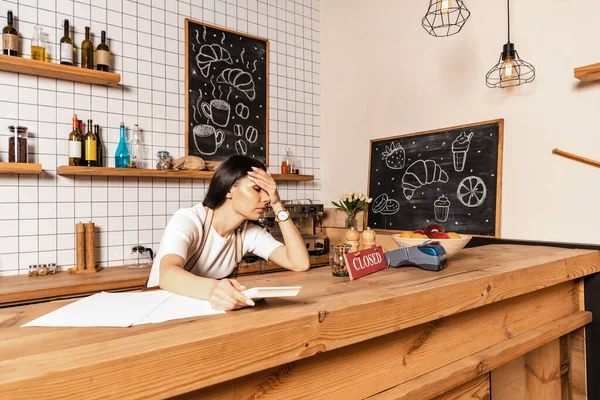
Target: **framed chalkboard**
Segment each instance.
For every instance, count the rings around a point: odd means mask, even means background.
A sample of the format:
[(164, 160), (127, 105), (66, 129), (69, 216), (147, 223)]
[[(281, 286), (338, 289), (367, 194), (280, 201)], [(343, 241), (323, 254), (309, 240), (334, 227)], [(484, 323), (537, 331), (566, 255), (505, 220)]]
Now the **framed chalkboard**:
[(439, 222), (449, 231), (485, 236), (500, 237), (503, 131), (504, 119), (500, 119), (454, 127), (372, 140), (370, 144), (369, 195), (373, 200), (367, 211), (367, 224), (373, 229), (389, 232), (422, 229), (430, 222)]
[(210, 161), (221, 162), (231, 155), (240, 154), (251, 156), (268, 165), (268, 78), (269, 44), (268, 40), (186, 19), (185, 28), (186, 104), (185, 120), (186, 155), (194, 155)]

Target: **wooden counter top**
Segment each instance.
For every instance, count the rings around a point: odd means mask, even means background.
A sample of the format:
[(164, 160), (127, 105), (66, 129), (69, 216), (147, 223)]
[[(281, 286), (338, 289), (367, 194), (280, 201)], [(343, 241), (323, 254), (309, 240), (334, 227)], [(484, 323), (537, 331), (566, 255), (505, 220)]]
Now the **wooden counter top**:
[(30, 277), (26, 275), (0, 277), (0, 306), (17, 303), (87, 294), (100, 291), (133, 289), (143, 287), (150, 273), (150, 268), (133, 269), (124, 267), (107, 267), (97, 273), (89, 274), (70, 274), (64, 270), (54, 275), (38, 276)]
[[(298, 285), (303, 287), (298, 297), (290, 299), (269, 299), (249, 308), (220, 315), (124, 328), (19, 328), (24, 324), (71, 301), (67, 300), (0, 309), (0, 398), (62, 398), (66, 393), (75, 398), (129, 398), (174, 396), (371, 339), (477, 308), (552, 287), (563, 290), (563, 286), (554, 286), (600, 271), (600, 252), (596, 251), (533, 246), (491, 245), (464, 250), (449, 262), (447, 269), (438, 273), (427, 272), (414, 268), (390, 269), (353, 281), (332, 276), (328, 266), (303, 273), (285, 272), (239, 279), (248, 287)], [(574, 301), (562, 307), (567, 311), (576, 306)], [(583, 316), (577, 321), (589, 321), (589, 317)], [(348, 374), (338, 379), (351, 379)]]

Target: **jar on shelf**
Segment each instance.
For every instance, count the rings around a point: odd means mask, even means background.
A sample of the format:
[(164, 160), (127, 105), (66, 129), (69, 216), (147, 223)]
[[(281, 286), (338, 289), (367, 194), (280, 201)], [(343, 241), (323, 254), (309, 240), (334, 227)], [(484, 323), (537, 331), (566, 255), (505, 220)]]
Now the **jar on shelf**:
[(26, 163), (28, 162), (28, 150), (27, 146), (28, 134), (28, 128), (23, 126), (8, 126), (9, 134), (9, 162)]
[(167, 151), (159, 151), (157, 154), (157, 160), (156, 169), (159, 170), (166, 170), (171, 169), (171, 160), (170, 153)]
[(347, 269), (345, 256), (351, 249), (351, 245), (345, 244), (332, 244), (332, 251), (330, 255), (329, 262), (332, 272), (332, 276), (345, 277), (350, 276)]

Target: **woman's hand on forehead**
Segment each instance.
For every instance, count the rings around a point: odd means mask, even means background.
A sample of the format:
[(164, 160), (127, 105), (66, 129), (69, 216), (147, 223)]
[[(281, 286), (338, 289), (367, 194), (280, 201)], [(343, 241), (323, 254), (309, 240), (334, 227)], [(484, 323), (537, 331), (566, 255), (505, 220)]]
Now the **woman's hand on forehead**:
[(276, 184), (270, 173), (259, 168), (253, 167), (253, 170), (248, 172), (248, 177), (251, 182), (259, 186), (259, 187), (267, 192), (270, 198), (270, 203), (273, 204), (280, 202), (280, 200)]

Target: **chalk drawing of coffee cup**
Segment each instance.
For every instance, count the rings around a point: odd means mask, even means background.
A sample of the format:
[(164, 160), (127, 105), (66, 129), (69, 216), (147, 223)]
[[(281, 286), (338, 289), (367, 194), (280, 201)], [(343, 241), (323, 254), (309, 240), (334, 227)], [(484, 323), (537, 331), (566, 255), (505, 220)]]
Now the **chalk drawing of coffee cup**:
[(229, 121), (231, 107), (229, 103), (223, 100), (219, 99), (212, 99), (209, 104), (205, 102), (200, 105), (204, 114), (215, 124), (222, 127), (226, 127)]
[(216, 130), (212, 125), (201, 124), (193, 127), (193, 136), (196, 147), (199, 152), (204, 155), (214, 155), (222, 144), (225, 138), (223, 130)]

